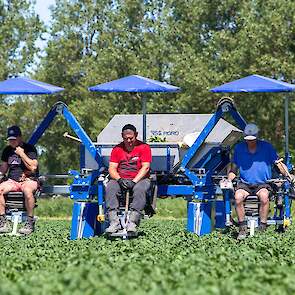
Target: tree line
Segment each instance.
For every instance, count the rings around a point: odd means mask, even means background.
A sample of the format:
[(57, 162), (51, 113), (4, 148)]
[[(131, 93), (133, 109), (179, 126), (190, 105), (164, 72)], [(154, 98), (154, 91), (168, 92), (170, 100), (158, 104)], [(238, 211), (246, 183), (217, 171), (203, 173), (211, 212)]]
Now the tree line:
[[(221, 95), (210, 93), (210, 88), (252, 74), (258, 74), (292, 83), (295, 78), (294, 60), (295, 56), (295, 7), (292, 0), (201, 0), (58, 0), (51, 10), (52, 20), (49, 25), (44, 25), (34, 10), (34, 1), (26, 0), (3, 0), (0, 4), (0, 77), (3, 81), (11, 75), (24, 75), (65, 88), (65, 91), (55, 95), (10, 97), (1, 96), (0, 122), (1, 148), (6, 144), (6, 127), (14, 123), (23, 126), (25, 138), (27, 138), (55, 102), (60, 100), (66, 103), (93, 141), (110, 119), (116, 114), (141, 113), (141, 102), (131, 94), (101, 93), (90, 93), (87, 87), (133, 74), (137, 74), (181, 87), (183, 92), (175, 94), (148, 94), (148, 113), (212, 113)], [(271, 141), (282, 154), (284, 141), (283, 104), (283, 93), (249, 94), (232, 94), (238, 109), (247, 121), (256, 122), (261, 130), (262, 137)], [(43, 171), (52, 173), (66, 171), (70, 168), (77, 168), (79, 159), (78, 146), (74, 143), (70, 143), (62, 136), (69, 128), (63, 118), (57, 118), (38, 144), (41, 154), (40, 159)], [(295, 134), (292, 128), (295, 106), (291, 99), (289, 110), (290, 114), (290, 148), (294, 153), (295, 145)], [(47, 40), (46, 48), (40, 50), (36, 41), (41, 38)]]

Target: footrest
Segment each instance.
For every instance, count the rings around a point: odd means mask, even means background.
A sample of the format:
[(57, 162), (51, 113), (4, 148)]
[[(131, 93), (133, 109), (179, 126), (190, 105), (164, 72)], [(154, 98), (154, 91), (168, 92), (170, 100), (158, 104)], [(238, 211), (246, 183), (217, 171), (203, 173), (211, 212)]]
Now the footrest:
[(119, 231), (115, 233), (114, 233), (107, 235), (110, 237), (117, 238), (121, 238), (125, 239), (138, 237), (138, 233), (137, 232), (133, 233), (135, 232), (127, 232), (126, 230), (123, 230)]

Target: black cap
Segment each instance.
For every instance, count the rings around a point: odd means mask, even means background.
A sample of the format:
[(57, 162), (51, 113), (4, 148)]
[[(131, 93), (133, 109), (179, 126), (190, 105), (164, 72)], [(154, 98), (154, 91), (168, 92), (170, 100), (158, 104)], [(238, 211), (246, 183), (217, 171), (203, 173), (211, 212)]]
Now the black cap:
[(10, 127), (7, 130), (7, 140), (16, 139), (17, 137), (22, 135), (21, 130), (18, 126), (15, 125)]
[(134, 125), (130, 124), (126, 124), (122, 129), (122, 133), (126, 130), (132, 130), (135, 134), (137, 132), (136, 127)]

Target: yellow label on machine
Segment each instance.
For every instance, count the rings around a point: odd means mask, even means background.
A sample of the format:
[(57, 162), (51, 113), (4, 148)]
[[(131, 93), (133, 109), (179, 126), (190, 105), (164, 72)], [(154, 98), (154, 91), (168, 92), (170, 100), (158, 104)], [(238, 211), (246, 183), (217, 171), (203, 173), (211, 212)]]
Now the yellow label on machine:
[(287, 227), (291, 225), (290, 219), (284, 219), (283, 224), (284, 227)]
[(97, 221), (102, 222), (106, 221), (105, 220), (105, 217), (102, 213), (101, 215), (97, 215)]

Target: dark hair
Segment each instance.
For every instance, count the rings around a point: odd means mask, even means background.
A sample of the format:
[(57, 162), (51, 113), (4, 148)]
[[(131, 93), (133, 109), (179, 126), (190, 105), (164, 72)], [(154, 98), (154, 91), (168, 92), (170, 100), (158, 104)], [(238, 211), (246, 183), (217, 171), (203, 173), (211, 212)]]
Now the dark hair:
[(130, 124), (126, 124), (122, 129), (122, 133), (126, 130), (132, 130), (135, 134), (137, 132), (136, 127), (134, 125)]

